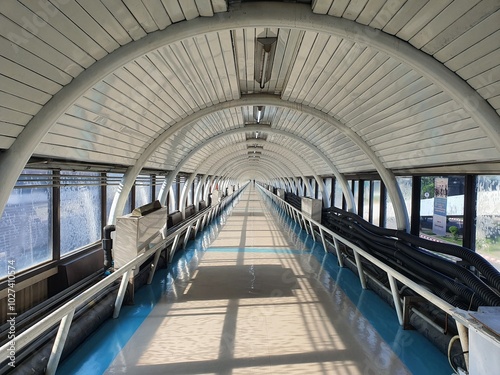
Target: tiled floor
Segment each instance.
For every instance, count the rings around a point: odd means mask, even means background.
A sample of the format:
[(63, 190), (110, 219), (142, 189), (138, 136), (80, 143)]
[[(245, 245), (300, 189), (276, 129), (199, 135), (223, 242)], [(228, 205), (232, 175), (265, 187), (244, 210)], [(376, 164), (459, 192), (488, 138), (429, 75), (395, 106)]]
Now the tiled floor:
[[(362, 374), (449, 374), (445, 358), (414, 332), (402, 331), (398, 325), (394, 312), (371, 292), (361, 290), (356, 279), (349, 270), (338, 269), (332, 256), (325, 254), (323, 250), (311, 251), (294, 229), (281, 220), (254, 188), (250, 187), (245, 191), (225, 222), (217, 237), (201, 255), (178, 265), (178, 275), (170, 288), (164, 291), (158, 302), (106, 370), (106, 374)], [(335, 275), (325, 268), (337, 269)], [(438, 360), (429, 360), (435, 355)]]

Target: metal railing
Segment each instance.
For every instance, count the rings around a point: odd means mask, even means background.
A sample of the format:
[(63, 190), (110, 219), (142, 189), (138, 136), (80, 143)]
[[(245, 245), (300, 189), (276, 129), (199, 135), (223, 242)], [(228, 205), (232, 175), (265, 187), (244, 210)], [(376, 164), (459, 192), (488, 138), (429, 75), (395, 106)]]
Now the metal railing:
[(257, 185), (272, 201), (299, 224), (301, 228), (311, 235), (314, 241), (317, 241), (314, 231), (314, 227), (318, 227), (324, 249), (327, 253), (327, 235), (329, 235), (332, 239), (340, 267), (344, 267), (344, 260), (341, 253), (340, 243), (347, 245), (353, 252), (360, 282), (363, 289), (366, 289), (366, 281), (361, 258), (363, 258), (386, 272), (399, 324), (403, 326), (403, 312), (402, 305), (396, 281), (397, 280), (409, 288), (453, 318), (456, 323), (463, 351), (467, 353), (469, 350), (468, 329), (471, 324), (467, 317), (467, 312), (455, 307), (437, 296), (424, 287), (399, 272), (359, 247), (353, 243), (314, 220), (279, 197), (261, 186)]
[[(174, 231), (169, 233), (158, 243), (146, 250), (102, 280), (63, 305), (28, 329), (19, 334), (15, 339), (15, 350), (19, 351), (60, 322), (58, 330), (47, 365), (46, 374), (52, 375), (56, 372), (75, 312), (79, 307), (98, 293), (109, 286), (121, 277), (121, 281), (114, 307), (113, 318), (118, 318), (129, 280), (135, 268), (143, 264), (154, 254), (154, 258), (149, 275), (147, 283), (151, 284), (161, 252), (171, 244), (168, 256), (170, 262), (179, 245), (181, 236), (184, 236), (184, 249), (193, 230), (195, 235), (208, 224), (232, 201), (244, 190), (246, 186), (214, 205), (181, 223)], [(12, 340), (1, 346), (2, 362), (9, 360), (9, 352), (12, 345)], [(162, 229), (157, 234), (151, 237), (138, 251), (146, 248), (162, 234)]]

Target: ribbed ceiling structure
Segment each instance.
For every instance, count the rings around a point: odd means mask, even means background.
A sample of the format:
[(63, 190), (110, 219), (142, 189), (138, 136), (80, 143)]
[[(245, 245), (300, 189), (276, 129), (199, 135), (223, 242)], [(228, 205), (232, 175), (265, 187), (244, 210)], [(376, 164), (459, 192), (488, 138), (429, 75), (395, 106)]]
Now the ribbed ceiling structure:
[[(0, 3), (0, 151), (0, 171), (4, 181), (0, 202), (2, 209), (19, 174), (31, 157), (120, 165), (130, 168), (126, 176), (132, 181), (142, 168), (202, 174), (225, 173), (231, 178), (296, 177), (378, 172), (390, 190), (393, 171), (445, 167), (450, 171), (473, 172), (483, 169), (500, 173), (500, 1), (350, 0), (299, 2), (294, 3), (209, 0), (50, 0), (5, 0)], [(271, 59), (261, 53), (259, 40), (274, 40)], [(237, 167), (223, 169), (220, 160), (236, 160)], [(269, 69), (269, 82), (259, 83), (262, 68)], [(257, 107), (263, 108), (256, 120)]]

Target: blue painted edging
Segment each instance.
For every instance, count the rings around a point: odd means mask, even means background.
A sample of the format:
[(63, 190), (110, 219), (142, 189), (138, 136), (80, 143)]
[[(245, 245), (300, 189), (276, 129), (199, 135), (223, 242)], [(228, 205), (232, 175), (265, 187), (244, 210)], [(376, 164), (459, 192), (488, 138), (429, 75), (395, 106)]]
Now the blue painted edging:
[(400, 325), (395, 311), (372, 290), (362, 290), (358, 276), (349, 270), (340, 268), (337, 264), (337, 257), (330, 253), (326, 254), (317, 250), (312, 253), (320, 263), (326, 255), (327, 259), (324, 264), (325, 270), (368, 321), (413, 374), (425, 374), (432, 370), (431, 374), (450, 374), (451, 369), (447, 359), (434, 345), (418, 332), (409, 330), (404, 330)]
[[(417, 374), (437, 374), (449, 375), (452, 370), (445, 355), (438, 350), (432, 343), (419, 333), (415, 331), (404, 330), (399, 324), (396, 312), (372, 290), (363, 290), (360, 284), (359, 279), (354, 273), (347, 269), (339, 267), (337, 258), (334, 254), (325, 252), (322, 246), (317, 246), (310, 236), (295, 223), (292, 219), (285, 215), (285, 221), (290, 227), (294, 227), (294, 231), (298, 237), (312, 252), (319, 263), (323, 263), (324, 269), (380, 335), (412, 373)], [(278, 211), (283, 211), (270, 200)]]
[[(107, 320), (99, 329), (90, 336), (72, 353), (59, 365), (56, 375), (65, 375), (69, 374), (76, 375), (103, 374), (116, 357), (125, 346), (135, 332), (152, 311), (164, 292), (171, 284), (184, 264), (190, 262), (196, 252), (204, 252), (203, 241), (204, 235), (198, 235), (194, 241), (190, 241), (185, 251), (177, 251), (171, 264), (165, 269), (161, 269), (156, 272), (151, 285), (145, 285), (135, 293), (135, 305), (122, 307), (119, 318)], [(217, 219), (200, 233), (210, 233), (211, 228), (218, 225)], [(229, 206), (225, 211), (230, 210)]]

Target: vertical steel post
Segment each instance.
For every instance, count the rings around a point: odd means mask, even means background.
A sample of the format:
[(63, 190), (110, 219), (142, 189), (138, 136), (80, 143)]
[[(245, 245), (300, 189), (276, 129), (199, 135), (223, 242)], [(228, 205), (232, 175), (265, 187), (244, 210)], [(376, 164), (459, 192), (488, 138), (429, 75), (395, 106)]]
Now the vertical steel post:
[(388, 274), (387, 274), (389, 281), (391, 289), (393, 300), (395, 307), (398, 319), (400, 325), (403, 326), (403, 316), (401, 303), (396, 281), (392, 275)]
[(125, 273), (123, 274), (118, 293), (115, 302), (113, 316), (114, 319), (118, 318), (121, 308), (125, 294), (129, 280), (130, 275), (133, 270), (132, 268)]
[(72, 309), (61, 321), (59, 327), (52, 349), (47, 366), (46, 374), (51, 375), (55, 374), (58, 366), (59, 362), (67, 337), (72, 321), (76, 309)]
[(362, 265), (361, 261), (361, 257), (356, 250), (353, 249), (354, 254), (357, 268), (361, 285), (363, 289), (366, 289), (366, 280), (364, 274)]

